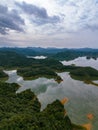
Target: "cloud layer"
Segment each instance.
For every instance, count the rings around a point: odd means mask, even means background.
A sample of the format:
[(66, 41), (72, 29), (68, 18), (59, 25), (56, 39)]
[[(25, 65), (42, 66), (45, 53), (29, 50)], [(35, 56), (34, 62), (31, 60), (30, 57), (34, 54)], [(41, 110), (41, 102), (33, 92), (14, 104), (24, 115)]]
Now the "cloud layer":
[[(7, 0), (2, 0), (0, 6), (0, 36), (2, 44), (7, 42), (2, 38), (8, 39), (8, 45), (7, 43), (8, 46), (12, 40), (11, 46), (34, 46), (52, 46), (61, 47), (59, 46), (66, 47), (77, 47), (82, 45), (83, 47), (92, 46), (98, 47), (97, 43), (98, 41), (97, 35), (98, 31), (98, 0), (46, 0), (13, 0), (5, 1)], [(9, 41), (9, 36), (11, 37)], [(9, 34), (7, 35), (4, 34)]]
[(15, 11), (14, 9), (10, 11), (9, 12), (8, 7), (1, 5), (0, 6), (0, 33), (5, 35), (6, 34), (11, 30), (14, 30), (19, 32), (23, 32), (22, 24), (23, 25), (24, 25), (24, 21), (19, 15), (16, 9)]
[(32, 22), (37, 23), (35, 24), (41, 25), (50, 23), (51, 24), (55, 24), (59, 22), (60, 22), (60, 17), (55, 15), (54, 16), (50, 16), (47, 14), (47, 10), (45, 8), (41, 8), (32, 4), (29, 4), (25, 2), (20, 3), (16, 2), (16, 5), (21, 8), (24, 12), (25, 13), (29, 15)]

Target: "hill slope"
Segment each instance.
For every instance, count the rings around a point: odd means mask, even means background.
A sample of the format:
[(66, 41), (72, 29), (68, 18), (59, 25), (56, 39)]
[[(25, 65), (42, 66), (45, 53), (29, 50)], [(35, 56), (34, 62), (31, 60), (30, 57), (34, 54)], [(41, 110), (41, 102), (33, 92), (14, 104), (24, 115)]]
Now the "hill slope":
[(54, 102), (46, 107), (46, 109), (41, 112), (40, 111), (41, 104), (40, 103), (34, 93), (29, 90), (27, 90), (21, 93), (16, 94), (15, 91), (20, 87), (16, 84), (11, 84), (0, 82), (0, 130), (85, 130), (85, 128), (78, 126), (72, 124), (68, 116), (64, 114), (65, 112), (64, 106), (63, 106), (59, 100), (54, 101)]

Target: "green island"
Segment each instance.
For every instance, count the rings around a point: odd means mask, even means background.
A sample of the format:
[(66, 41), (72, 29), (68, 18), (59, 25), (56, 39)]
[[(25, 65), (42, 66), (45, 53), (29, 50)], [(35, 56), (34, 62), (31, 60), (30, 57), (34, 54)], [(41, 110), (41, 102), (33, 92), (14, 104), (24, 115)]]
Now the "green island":
[(19, 87), (18, 85), (14, 83), (13, 84), (3, 83), (5, 82), (0, 82), (0, 130), (86, 130), (86, 128), (71, 123), (71, 121), (66, 113), (66, 116), (64, 106), (59, 100), (54, 101), (52, 104), (47, 105), (47, 107), (42, 111), (40, 111), (41, 105), (37, 98), (35, 94), (29, 90), (24, 91), (20, 93), (16, 93), (16, 91)]
[(87, 84), (91, 84), (97, 86), (98, 86), (98, 84), (93, 82), (93, 81), (98, 80), (98, 70), (95, 69), (91, 67), (82, 67), (78, 68), (74, 70), (70, 71), (70, 73), (69, 73), (71, 77), (72, 78), (76, 80), (78, 80), (82, 81)]

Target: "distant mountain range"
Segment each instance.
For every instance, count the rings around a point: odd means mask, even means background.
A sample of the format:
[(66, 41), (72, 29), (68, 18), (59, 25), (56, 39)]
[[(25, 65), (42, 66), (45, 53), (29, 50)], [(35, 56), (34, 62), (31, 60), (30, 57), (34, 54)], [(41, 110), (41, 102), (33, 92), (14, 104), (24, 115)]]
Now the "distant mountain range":
[(35, 47), (19, 48), (15, 47), (17, 48), (10, 48), (2, 47), (4, 48), (0, 48), (0, 52), (14, 52), (21, 55), (28, 56), (41, 56), (41, 55), (45, 56), (59, 60), (72, 60), (76, 58), (85, 56), (89, 59), (90, 58), (94, 58), (95, 60), (98, 56), (98, 49), (86, 48), (71, 49), (65, 48), (45, 48)]

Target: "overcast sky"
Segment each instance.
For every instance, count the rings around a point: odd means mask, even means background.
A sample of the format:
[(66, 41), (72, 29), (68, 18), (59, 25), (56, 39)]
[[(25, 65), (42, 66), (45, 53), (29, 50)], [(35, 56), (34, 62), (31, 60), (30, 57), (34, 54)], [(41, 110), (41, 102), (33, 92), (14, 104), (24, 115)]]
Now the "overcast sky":
[(0, 47), (6, 46), (4, 47), (28, 47), (26, 46), (33, 47), (56, 47), (77, 48), (82, 47), (98, 48), (98, 0), (1, 0), (0, 3)]

